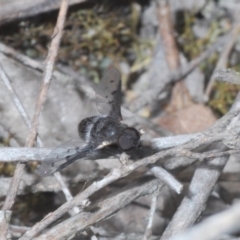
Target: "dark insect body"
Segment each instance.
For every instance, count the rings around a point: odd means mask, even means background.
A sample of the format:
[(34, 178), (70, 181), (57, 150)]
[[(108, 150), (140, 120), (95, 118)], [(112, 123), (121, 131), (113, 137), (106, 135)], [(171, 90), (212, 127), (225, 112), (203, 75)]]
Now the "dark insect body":
[(42, 176), (47, 176), (64, 168), (76, 160), (85, 158), (94, 159), (106, 157), (123, 152), (131, 153), (135, 152), (139, 149), (140, 137), (140, 133), (135, 128), (129, 127), (122, 122), (121, 107), (121, 77), (119, 71), (113, 68), (110, 68), (103, 77), (96, 91), (96, 104), (101, 116), (95, 116), (84, 119), (79, 123), (78, 130), (80, 136), (83, 141), (82, 142), (78, 141), (78, 142), (69, 141), (70, 147), (65, 144), (52, 151), (41, 164), (38, 170), (38, 174)]

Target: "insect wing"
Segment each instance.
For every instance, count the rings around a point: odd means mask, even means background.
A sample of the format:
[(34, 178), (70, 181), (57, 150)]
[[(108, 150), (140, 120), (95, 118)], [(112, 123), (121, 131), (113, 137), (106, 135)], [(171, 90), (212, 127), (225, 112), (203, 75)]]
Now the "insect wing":
[(39, 166), (37, 170), (37, 174), (44, 177), (44, 176), (48, 176), (64, 168), (73, 162), (81, 158), (84, 158), (89, 152), (89, 148), (86, 144), (86, 143), (80, 140), (80, 139), (78, 140), (71, 140), (59, 146), (51, 152)]
[(113, 68), (110, 68), (104, 75), (100, 82), (98, 87), (96, 90), (96, 104), (99, 111), (102, 115), (107, 115), (113, 117), (113, 118), (118, 120), (122, 120), (121, 111), (121, 76), (118, 70)]

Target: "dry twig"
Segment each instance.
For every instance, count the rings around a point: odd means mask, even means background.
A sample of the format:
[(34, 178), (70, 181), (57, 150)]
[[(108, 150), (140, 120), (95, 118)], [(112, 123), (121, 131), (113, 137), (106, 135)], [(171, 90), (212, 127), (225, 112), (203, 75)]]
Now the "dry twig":
[[(162, 236), (160, 240), (168, 239), (176, 234), (193, 225), (200, 215), (205, 208), (206, 203), (221, 173), (223, 168), (227, 162), (228, 157), (217, 157), (209, 163), (204, 163), (196, 170), (190, 185), (187, 193), (178, 209), (175, 213), (171, 221)], [(215, 124), (217, 128), (221, 125), (225, 129), (226, 133), (231, 134), (231, 127), (229, 128), (224, 124), (229, 123), (236, 124), (236, 118), (230, 118), (226, 120), (235, 110), (239, 109), (240, 104), (239, 95), (232, 108), (228, 114)], [(236, 136), (234, 139), (235, 144), (238, 146)], [(226, 146), (221, 149), (226, 151)], [(224, 119), (226, 122), (224, 123)]]
[[(198, 160), (212, 160), (210, 161), (204, 161), (195, 173), (189, 188), (188, 193), (165, 232), (162, 239), (164, 239), (192, 225), (200, 215), (204, 208), (207, 200), (223, 168), (227, 161), (229, 155), (239, 152), (237, 138), (240, 132), (236, 127), (236, 119), (239, 120), (240, 106), (235, 106), (228, 114), (207, 131), (201, 133), (167, 138), (162, 138), (155, 141), (155, 145), (162, 149), (167, 149), (152, 156), (138, 161), (130, 165), (123, 166), (119, 169), (114, 169), (103, 179), (94, 183), (82, 192), (78, 194), (75, 198), (71, 199), (54, 212), (48, 215), (40, 222), (26, 232), (20, 239), (31, 239), (45, 229), (52, 223), (69, 210), (77, 206), (81, 206), (81, 212), (77, 215), (57, 225), (35, 239), (48, 239), (52, 237), (63, 238), (67, 238), (74, 234), (87, 228), (103, 219), (107, 218), (128, 204), (134, 199), (145, 194), (151, 193), (159, 183), (159, 180), (152, 180), (144, 184), (138, 182), (134, 188), (134, 195), (131, 188), (127, 187), (121, 191), (118, 195), (110, 197), (97, 205), (100, 209), (92, 213), (84, 209), (89, 203), (88, 199), (91, 195), (114, 181), (126, 176), (140, 167), (152, 164), (158, 162), (165, 163), (165, 157), (171, 156), (188, 158), (190, 161), (186, 163), (181, 158), (175, 168), (189, 165)], [(51, 50), (47, 61), (53, 63), (50, 65), (46, 64), (46, 68), (44, 73), (45, 79), (36, 107), (36, 113), (33, 120), (34, 124), (28, 142), (28, 146), (32, 146), (37, 135), (38, 121), (40, 112), (46, 98), (47, 90), (49, 86), (56, 54), (51, 55)], [(18, 149), (8, 148), (0, 152), (0, 159), (8, 161), (18, 160), (24, 155), (23, 161), (27, 161), (37, 159), (43, 160), (45, 156), (49, 153), (50, 149), (32, 149), (28, 148)], [(197, 152), (196, 149), (204, 145), (208, 145), (215, 142), (224, 142), (227, 146), (234, 142), (236, 150), (221, 149), (216, 149), (212, 152)], [(176, 191), (180, 191), (183, 186), (164, 170), (160, 168), (161, 174), (161, 178)], [(10, 209), (14, 200), (15, 195), (11, 199), (10, 204), (6, 203), (5, 209)], [(152, 171), (156, 174), (160, 172), (158, 167), (152, 167)], [(151, 228), (151, 221), (154, 215), (151, 214), (149, 224), (147, 229)], [(23, 164), (18, 164), (19, 168), (19, 172), (23, 171)], [(154, 210), (156, 203), (156, 199), (153, 199), (152, 208)], [(3, 232), (5, 236), (7, 228), (3, 226)], [(59, 30), (55, 28), (57, 36)], [(59, 45), (55, 45), (55, 51)], [(17, 187), (14, 193), (16, 196)], [(16, 179), (20, 179), (19, 174)], [(12, 154), (8, 154), (10, 150)]]
[(150, 238), (152, 234), (152, 229), (154, 216), (156, 209), (157, 205), (157, 201), (159, 194), (160, 189), (157, 189), (155, 193), (152, 194), (151, 207), (149, 211), (149, 217), (148, 222), (144, 235), (143, 240), (146, 240)]
[[(164, 185), (156, 179), (152, 180), (143, 179), (135, 182), (124, 188), (117, 193), (112, 196), (108, 197), (104, 200), (98, 203), (94, 204), (93, 209), (99, 209), (93, 212), (89, 211), (84, 211), (77, 215), (65, 221), (50, 229), (45, 233), (38, 237), (34, 238), (36, 240), (45, 240), (53, 238), (60, 239), (67, 239), (72, 236), (84, 230), (88, 227), (92, 225), (93, 223), (97, 223), (102, 220), (112, 215), (130, 203), (135, 199), (145, 195), (151, 194)], [(23, 237), (19, 239), (29, 239)]]
[(157, 12), (159, 24), (159, 30), (163, 43), (165, 51), (165, 57), (168, 64), (169, 69), (172, 71), (179, 69), (180, 65), (179, 55), (174, 36), (172, 23), (171, 18), (171, 14), (170, 9), (169, 2), (165, 0), (158, 0), (157, 3)]
[[(200, 56), (192, 60), (192, 61), (185, 65), (181, 66), (181, 68), (177, 70), (172, 72), (164, 82), (168, 82), (169, 83), (178, 81), (182, 79), (190, 73), (205, 60), (209, 57), (221, 46), (227, 41), (228, 41), (230, 37), (229, 33), (224, 36), (220, 37), (219, 38), (215, 43), (202, 53), (201, 52)], [(162, 92), (165, 86), (160, 81), (158, 84), (154, 85), (154, 89), (147, 90), (144, 94), (144, 96), (133, 103), (132, 104), (131, 110), (134, 112), (139, 110), (149, 103), (151, 103), (156, 100), (158, 95)]]
[(0, 43), (0, 52), (4, 53), (6, 55), (11, 56), (18, 61), (25, 65), (37, 70), (41, 70), (42, 72), (43, 68), (42, 63), (39, 62), (26, 56), (22, 54), (10, 47), (2, 43)]
[(154, 176), (158, 178), (164, 182), (172, 189), (177, 193), (180, 194), (182, 192), (183, 186), (181, 183), (164, 169), (160, 167), (156, 166), (152, 167), (151, 166), (151, 171), (154, 175)]
[[(164, 159), (165, 157), (170, 155), (175, 156), (181, 156), (182, 151), (184, 152), (189, 151), (205, 144), (209, 144), (215, 141), (219, 141), (223, 138), (229, 138), (232, 132), (231, 129), (234, 129), (234, 133), (238, 134), (234, 126), (235, 122), (235, 118), (239, 117), (240, 106), (236, 105), (234, 109), (233, 109), (221, 119), (211, 128), (203, 133), (202, 132), (202, 137), (184, 144), (178, 147), (163, 151), (156, 154), (152, 156), (136, 162), (134, 164), (125, 166), (120, 169), (114, 169), (103, 179), (97, 182), (90, 186), (70, 201), (64, 204), (53, 213), (45, 217), (42, 221), (37, 224), (29, 231), (24, 234), (20, 239), (23, 240), (31, 239), (40, 232), (70, 209), (75, 206), (80, 206), (84, 207), (89, 196), (90, 196), (95, 192), (114, 181), (118, 179), (126, 176), (130, 173), (136, 169), (141, 166), (145, 166), (156, 162), (160, 159)], [(220, 169), (217, 168), (213, 178), (214, 182), (219, 175)], [(193, 156), (200, 153), (192, 153), (188, 156), (194, 157)], [(205, 175), (209, 176), (208, 171)], [(194, 158), (192, 162), (196, 161)], [(211, 155), (216, 153), (210, 153)], [(217, 167), (221, 165), (217, 165)]]
[(178, 233), (192, 225), (193, 225), (200, 215), (205, 208), (208, 199), (221, 173), (223, 168), (228, 160), (228, 157), (222, 157), (214, 159), (210, 162), (204, 163), (196, 170), (186, 195), (182, 201), (180, 205), (173, 218), (169, 224), (161, 238), (161, 240), (169, 239), (169, 237), (173, 236)]
[[(56, 34), (52, 40), (50, 47), (48, 56), (45, 63), (45, 69), (43, 78), (43, 82), (36, 106), (34, 116), (31, 127), (30, 133), (26, 142), (26, 146), (31, 147), (34, 145), (37, 134), (37, 130), (39, 121), (39, 117), (41, 112), (42, 107), (46, 99), (48, 87), (49, 87), (52, 75), (53, 68), (57, 54), (58, 48), (59, 46), (65, 19), (68, 7), (68, 0), (63, 0), (61, 6), (57, 23), (54, 32)], [(14, 202), (15, 196), (16, 196), (19, 184), (22, 174), (23, 174), (24, 164), (19, 163), (16, 168), (9, 190), (9, 191), (4, 204), (3, 209), (4, 210), (12, 209), (11, 208)]]
[(7, 239), (11, 239), (11, 233), (8, 228), (12, 212), (8, 210), (6, 211), (0, 211), (0, 239), (7, 240)]
[[(214, 72), (221, 69), (225, 69), (227, 66), (227, 61), (231, 51), (234, 46), (237, 39), (239, 35), (240, 25), (239, 21), (238, 23), (236, 23), (232, 30), (229, 34), (229, 40), (225, 42), (224, 49), (222, 52), (214, 70)], [(207, 102), (208, 100), (210, 95), (216, 78), (214, 73), (213, 73), (209, 81), (205, 91), (205, 96)]]
[[(37, 224), (27, 232), (23, 235), (21, 239), (31, 239), (37, 234), (44, 229), (50, 224), (61, 216), (66, 212), (71, 209), (75, 206), (80, 206), (84, 207), (88, 201), (88, 197), (100, 189), (116, 180), (125, 176), (142, 166), (152, 164), (162, 159), (160, 162), (164, 162), (164, 158), (167, 156), (176, 156), (178, 157), (183, 156), (191, 158), (191, 164), (198, 159), (204, 159), (208, 157), (212, 158), (221, 156), (226, 155), (233, 154), (235, 150), (227, 151), (223, 152), (208, 152), (204, 153), (190, 152), (194, 149), (205, 144), (207, 145), (211, 143), (224, 140), (229, 141), (235, 139), (236, 134), (239, 134), (239, 130), (235, 128), (235, 120), (239, 115), (240, 106), (236, 105), (226, 116), (218, 121), (213, 127), (208, 130), (204, 132), (193, 135), (189, 138), (185, 136), (183, 141), (176, 141), (180, 144), (177, 146), (172, 143), (172, 145), (176, 147), (158, 153), (152, 156), (138, 161), (130, 165), (125, 166), (120, 169), (115, 169), (111, 172), (103, 179), (97, 182), (90, 186), (81, 193), (71, 200), (63, 205), (53, 213), (45, 217), (41, 222)], [(165, 142), (169, 147), (169, 140)], [(182, 166), (185, 162), (181, 162)], [(217, 174), (215, 174), (215, 178), (217, 178)], [(173, 137), (171, 137), (173, 142)]]
[[(2, 148), (0, 153), (0, 157), (2, 162), (20, 162), (24, 163), (28, 161), (44, 161), (46, 157), (53, 149), (47, 148), (14, 148), (8, 147), (10, 148)], [(158, 156), (159, 158), (158, 160), (164, 157), (171, 157), (169, 156), (197, 159), (200, 161), (211, 158), (231, 155), (240, 153), (239, 149), (228, 150), (226, 151), (214, 152), (196, 153), (184, 148), (183, 146), (179, 145), (179, 147), (173, 148), (169, 150), (162, 151), (151, 156)], [(223, 136), (214, 138), (210, 137), (209, 138), (205, 137), (201, 139), (205, 142), (218, 141), (224, 140), (224, 134)], [(145, 158), (141, 160), (144, 166), (147, 164), (142, 160), (146, 160), (149, 158)], [(151, 160), (148, 164), (155, 163), (155, 160)], [(179, 160), (179, 164), (183, 164), (183, 161)], [(158, 175), (158, 169), (155, 174)], [(176, 187), (177, 190), (181, 188)], [(177, 151), (175, 153), (173, 149)], [(163, 175), (166, 173), (160, 173)], [(21, 158), (21, 160), (18, 159)]]
[[(152, 156), (136, 162), (131, 165), (124, 166), (120, 169), (114, 169), (103, 179), (97, 182), (90, 186), (82, 192), (77, 195), (70, 201), (64, 204), (53, 213), (45, 217), (42, 221), (38, 223), (29, 231), (22, 236), (21, 240), (31, 239), (37, 234), (44, 229), (50, 224), (61, 216), (67, 211), (75, 206), (80, 206), (84, 207), (86, 205), (86, 201), (92, 194), (105, 186), (109, 185), (111, 183), (116, 180), (126, 176), (141, 166), (145, 166), (157, 162), (160, 158), (163, 159), (167, 156), (172, 154), (177, 157), (182, 148), (178, 147), (158, 153)], [(182, 147), (186, 148), (191, 147), (195, 148), (197, 142), (191, 142)], [(205, 138), (205, 141), (203, 140), (199, 142), (209, 142)]]
[[(26, 146), (31, 147), (34, 145), (37, 134), (38, 125), (40, 113), (47, 96), (47, 91), (49, 87), (52, 75), (53, 68), (57, 54), (62, 34), (65, 19), (68, 7), (68, 0), (63, 0), (61, 6), (57, 22), (54, 33), (55, 35), (51, 43), (48, 56), (46, 62), (44, 74), (42, 87), (38, 98), (32, 123), (30, 132), (26, 141)], [(13, 177), (2, 209), (3, 211), (10, 210), (14, 202), (20, 184), (20, 180), (24, 172), (24, 164), (18, 163)], [(25, 110), (23, 109), (21, 104), (17, 101), (16, 95), (12, 88), (10, 84), (8, 84), (8, 88), (13, 91), (11, 93), (13, 97), (14, 101), (20, 110), (20, 112), (27, 124), (29, 124), (29, 120)], [(0, 72), (3, 73), (3, 71)]]

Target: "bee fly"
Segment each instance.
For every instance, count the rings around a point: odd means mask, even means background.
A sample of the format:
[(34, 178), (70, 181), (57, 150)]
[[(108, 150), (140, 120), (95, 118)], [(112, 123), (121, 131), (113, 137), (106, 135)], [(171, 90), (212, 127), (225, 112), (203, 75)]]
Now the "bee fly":
[(51, 152), (41, 164), (38, 170), (38, 174), (42, 176), (47, 176), (61, 170), (73, 162), (79, 159), (85, 159), (83, 158), (94, 159), (101, 158), (101, 155), (105, 157), (111, 155), (114, 148), (117, 153), (127, 152), (126, 153), (138, 148), (140, 140), (140, 133), (135, 128), (129, 127), (122, 122), (121, 107), (121, 76), (118, 70), (110, 68), (105, 74), (101, 80), (99, 85), (95, 92), (96, 92), (96, 104), (101, 116), (95, 116), (83, 119), (78, 126), (79, 137), (84, 141), (75, 143), (71, 141), (69, 142), (72, 147), (61, 146)]

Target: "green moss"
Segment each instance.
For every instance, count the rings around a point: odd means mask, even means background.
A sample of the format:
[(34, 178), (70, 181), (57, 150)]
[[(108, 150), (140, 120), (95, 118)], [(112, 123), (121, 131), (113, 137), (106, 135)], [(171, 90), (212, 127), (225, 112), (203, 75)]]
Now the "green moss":
[[(153, 43), (148, 41), (142, 41), (138, 35), (138, 26), (140, 19), (140, 8), (134, 3), (129, 6), (129, 10), (127, 14), (123, 14), (119, 12), (112, 11), (106, 14), (97, 13), (91, 9), (87, 9), (70, 12), (65, 25), (65, 28), (58, 54), (58, 58), (59, 62), (69, 65), (76, 70), (80, 70), (91, 75), (96, 76), (95, 80), (98, 81), (98, 72), (101, 76), (104, 70), (113, 63), (117, 66), (121, 62), (125, 62), (132, 66), (134, 70), (138, 70), (148, 65), (152, 53)], [(8, 32), (8, 34), (4, 34), (4, 31), (1, 31), (0, 40), (29, 56), (33, 58), (43, 59), (47, 56), (48, 45), (51, 39), (56, 16), (51, 18), (47, 18), (35, 21), (33, 19), (24, 21), (20, 23), (15, 27), (13, 32)]]
[[(0, 175), (9, 177), (13, 176), (16, 166), (16, 163), (12, 163), (0, 162)], [(6, 137), (4, 137), (0, 136), (0, 147), (8, 147), (12, 146), (10, 144), (11, 139), (14, 137), (9, 131), (9, 135)]]
[(214, 19), (210, 24), (208, 27), (208, 29), (204, 38), (197, 38), (194, 33), (193, 28), (193, 26), (197, 20), (195, 13), (187, 11), (183, 13), (183, 18), (180, 30), (178, 28), (179, 34), (179, 40), (180, 38), (179, 45), (181, 49), (182, 49), (184, 53), (190, 60), (195, 58), (199, 56), (207, 47), (212, 45), (217, 39), (221, 34), (225, 33), (228, 29), (227, 27), (223, 27), (221, 23), (218, 19)]
[(216, 83), (213, 89), (212, 100), (209, 101), (209, 106), (213, 108), (215, 111), (221, 115), (222, 115), (226, 114), (233, 103), (240, 89), (240, 86), (227, 83), (220, 82), (216, 82)]

